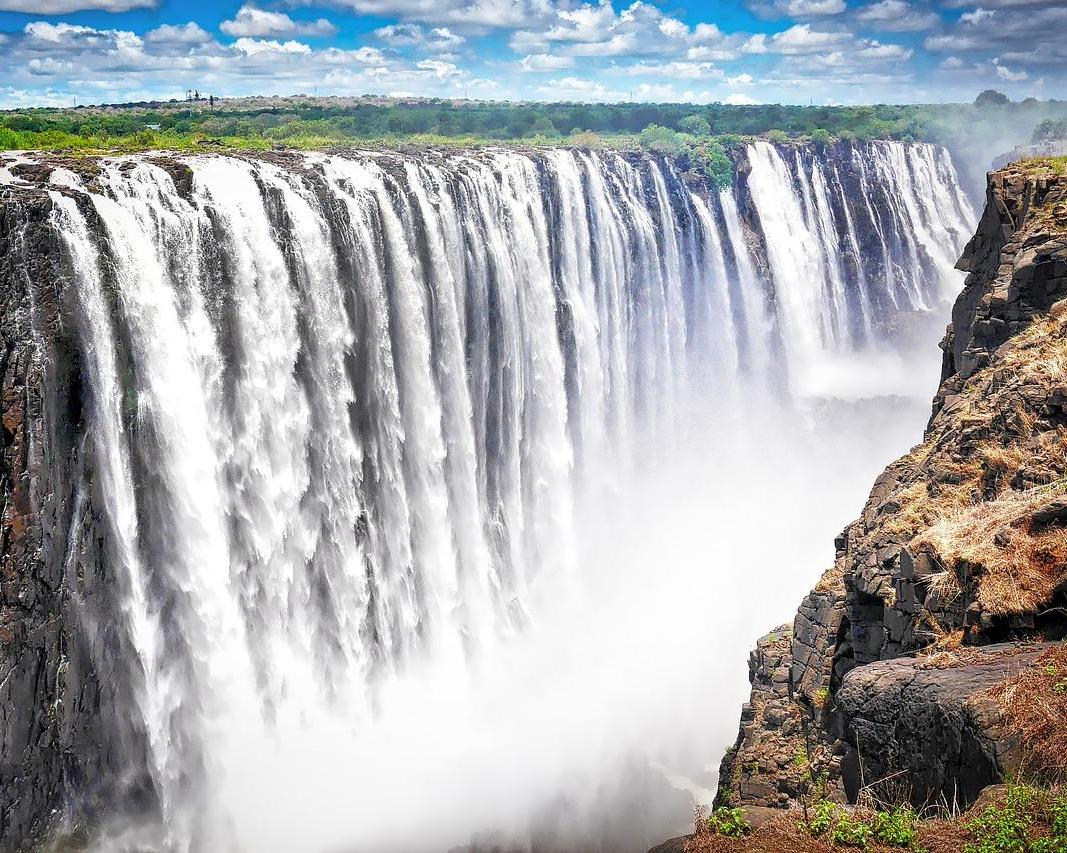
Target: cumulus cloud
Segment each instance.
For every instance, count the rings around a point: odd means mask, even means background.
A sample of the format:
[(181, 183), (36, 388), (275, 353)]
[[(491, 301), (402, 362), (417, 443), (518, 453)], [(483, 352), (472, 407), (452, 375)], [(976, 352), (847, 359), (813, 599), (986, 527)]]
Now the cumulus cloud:
[(961, 22), (967, 24), (980, 24), (981, 22), (990, 20), (996, 16), (996, 11), (979, 8), (971, 12), (963, 13), (960, 17)]
[(242, 53), (249, 56), (267, 53), (294, 54), (302, 54), (306, 55), (311, 53), (311, 47), (305, 44), (294, 40), (283, 42), (272, 40), (243, 37), (234, 41), (233, 48)]
[(722, 103), (729, 105), (758, 105), (760, 102), (745, 94), (741, 93), (732, 93), (722, 100)]
[(727, 76), (724, 81), (729, 87), (748, 86), (753, 84), (755, 80), (752, 76), (746, 72), (741, 72), (743, 73), (733, 76)]
[(995, 65), (996, 72), (999, 78), (1007, 82), (1020, 82), (1028, 79), (1029, 75), (1026, 71), (1020, 70), (1012, 70), (1002, 64), (999, 58), (995, 58), (991, 61)]
[(819, 17), (840, 14), (846, 10), (846, 3), (842, 0), (770, 0), (755, 0), (748, 4), (752, 10), (762, 17), (769, 18), (789, 17), (794, 18)]
[[(961, 15), (958, 21), (943, 33), (928, 37), (923, 44), (927, 50), (954, 54), (963, 52), (992, 54), (1023, 64), (1049, 63), (1063, 65), (1067, 59), (1067, 48), (1062, 35), (1067, 29), (1067, 7), (1063, 4), (1017, 8), (983, 0), (982, 6)], [(986, 6), (998, 6), (993, 9)]]
[(898, 32), (911, 32), (928, 30), (938, 26), (941, 22), (940, 16), (934, 12), (925, 10), (906, 0), (880, 0), (862, 7), (856, 12), (856, 19), (862, 24), (885, 31)]
[(809, 24), (799, 24), (770, 36), (759, 34), (750, 37), (743, 47), (744, 53), (755, 54), (774, 53), (792, 55), (816, 53), (845, 44), (851, 40), (851, 35), (843, 32), (813, 30)]
[(193, 45), (210, 43), (214, 38), (196, 22), (189, 22), (182, 25), (161, 25), (147, 32), (144, 37), (147, 42), (157, 44)]
[(246, 4), (241, 6), (233, 19), (223, 21), (218, 28), (227, 35), (238, 37), (254, 37), (258, 38), (276, 36), (294, 35), (313, 36), (328, 36), (336, 34), (337, 28), (323, 17), (313, 21), (295, 21), (287, 14), (265, 10)]
[(735, 57), (743, 39), (737, 36), (726, 36), (714, 23), (702, 22), (692, 26), (646, 2), (635, 2), (618, 12), (606, 1), (599, 3), (584, 3), (576, 6), (555, 9), (538, 29), (526, 27), (516, 31), (509, 42), (513, 50), (525, 54), (548, 53), (588, 57), (612, 57), (670, 55), (682, 55), (693, 61), (717, 61)]
[(472, 28), (517, 28), (544, 17), (551, 6), (550, 0), (333, 0), (333, 5), (352, 10), (361, 14), (428, 24), (449, 24)]
[(628, 66), (623, 69), (626, 74), (632, 76), (652, 76), (670, 79), (716, 79), (724, 76), (724, 72), (717, 68), (712, 63), (704, 62), (674, 61), (675, 62), (655, 63), (643, 62)]
[(455, 64), (439, 60), (427, 59), (416, 63), (417, 68), (431, 73), (439, 79), (452, 78), (462, 76), (462, 72)]
[(520, 60), (520, 67), (525, 71), (539, 72), (560, 70), (574, 67), (575, 60), (569, 56), (561, 56), (542, 53), (540, 54), (528, 54)]
[(374, 33), (380, 40), (393, 47), (413, 47), (432, 52), (443, 52), (456, 49), (465, 42), (466, 38), (446, 27), (438, 27), (427, 30), (420, 25), (399, 23), (375, 29)]
[(0, 0), (0, 11), (8, 11), (42, 15), (58, 15), (81, 11), (93, 10), (118, 13), (141, 8), (156, 8), (160, 0)]

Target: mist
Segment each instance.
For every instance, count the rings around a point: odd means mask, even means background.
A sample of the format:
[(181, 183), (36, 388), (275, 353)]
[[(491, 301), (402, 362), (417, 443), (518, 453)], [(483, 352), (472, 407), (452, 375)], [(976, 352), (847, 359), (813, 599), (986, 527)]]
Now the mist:
[[(227, 829), (239, 849), (268, 853), (417, 853), (459, 849), (525, 851), (641, 851), (668, 836), (688, 831), (693, 803), (711, 803), (719, 759), (735, 735), (739, 708), (747, 693), (746, 657), (758, 637), (790, 619), (796, 603), (833, 562), (833, 536), (858, 512), (874, 477), (886, 462), (919, 440), (937, 378), (936, 322), (929, 318), (899, 349), (881, 348), (832, 363), (825, 396), (782, 399), (743, 383), (727, 407), (714, 388), (694, 389), (675, 433), (653, 446), (645, 434), (638, 443), (651, 454), (620, 478), (617, 468), (587, 471), (575, 516), (580, 570), (567, 578), (549, 574), (533, 592), (529, 624), (456, 667), (429, 658), (377, 687), (373, 715), (358, 722), (326, 709), (265, 729), (234, 730), (222, 742)], [(101, 851), (126, 849), (144, 830), (114, 830), (97, 845)]]

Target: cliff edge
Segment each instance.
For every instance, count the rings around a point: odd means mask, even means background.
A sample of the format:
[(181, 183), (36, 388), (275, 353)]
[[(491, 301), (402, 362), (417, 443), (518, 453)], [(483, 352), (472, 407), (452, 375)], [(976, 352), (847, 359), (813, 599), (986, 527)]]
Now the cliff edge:
[(743, 709), (737, 742), (723, 759), (716, 805), (784, 808), (802, 805), (818, 790), (818, 797), (853, 803), (867, 795), (883, 802), (907, 800), (918, 809), (938, 802), (955, 809), (971, 806), (983, 789), (1011, 772), (1060, 781), (1067, 733), (1066, 679), (1058, 674), (1067, 619), (1067, 166), (1063, 160), (1021, 162), (989, 176), (985, 212), (957, 267), (969, 273), (943, 343), (943, 375), (923, 442), (887, 468), (875, 484), (861, 515), (836, 539), (836, 561), (801, 604), (794, 622), (763, 638), (750, 658), (751, 698)]

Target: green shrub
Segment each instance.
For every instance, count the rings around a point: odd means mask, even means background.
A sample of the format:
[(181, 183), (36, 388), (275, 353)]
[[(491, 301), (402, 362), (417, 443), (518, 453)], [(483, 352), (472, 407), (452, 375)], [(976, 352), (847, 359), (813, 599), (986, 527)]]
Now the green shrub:
[(829, 130), (822, 128), (817, 128), (810, 132), (810, 136), (812, 142), (819, 146), (824, 146), (832, 142), (833, 137)]
[(839, 814), (831, 835), (832, 842), (847, 847), (857, 847), (865, 849), (869, 846), (873, 833), (872, 826), (861, 819), (852, 817), (842, 809)]
[(722, 145), (714, 141), (695, 146), (690, 153), (690, 163), (692, 168), (704, 174), (714, 186), (721, 189), (732, 185), (734, 173), (733, 164)]
[(766, 139), (773, 144), (781, 144), (789, 142), (790, 136), (785, 132), (778, 129), (772, 129), (765, 134)]
[(678, 125), (678, 129), (683, 132), (696, 136), (708, 136), (711, 132), (711, 126), (707, 119), (702, 116), (693, 114), (682, 118)]
[(688, 152), (688, 148), (685, 138), (679, 133), (668, 128), (655, 124), (650, 124), (638, 135), (641, 147), (650, 152), (673, 156), (680, 156)]
[(737, 808), (719, 807), (707, 819), (707, 826), (713, 833), (733, 838), (739, 838), (751, 832), (751, 827), (746, 819), (743, 808)]
[(909, 807), (898, 807), (889, 812), (876, 812), (869, 820), (852, 814), (832, 801), (823, 799), (816, 802), (810, 810), (810, 816), (803, 826), (813, 837), (820, 837), (836, 845), (867, 849), (873, 841), (885, 846), (911, 848), (917, 839), (918, 815)]
[(837, 804), (828, 800), (819, 800), (811, 807), (812, 814), (805, 824), (807, 830), (812, 836), (819, 837), (829, 832), (835, 824), (839, 810)]
[(977, 817), (968, 823), (967, 827), (977, 840), (965, 846), (964, 853), (1030, 853), (1029, 832), (1034, 820), (1030, 810), (1033, 803), (1034, 791), (1024, 786), (1013, 786), (1009, 791), (1003, 806), (989, 806)]
[(889, 846), (909, 848), (913, 845), (917, 837), (918, 816), (910, 806), (899, 806), (888, 812), (879, 812), (874, 815), (871, 822), (874, 839), (880, 843)]
[(1053, 800), (1048, 809), (1048, 818), (1051, 825), (1051, 833), (1049, 837), (1036, 840), (1031, 845), (1031, 853), (1062, 853), (1067, 850), (1067, 795), (1062, 795)]

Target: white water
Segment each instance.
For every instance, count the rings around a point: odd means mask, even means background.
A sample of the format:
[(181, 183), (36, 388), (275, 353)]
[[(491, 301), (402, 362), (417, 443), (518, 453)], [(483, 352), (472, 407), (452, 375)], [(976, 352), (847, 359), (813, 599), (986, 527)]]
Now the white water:
[[(119, 564), (122, 627), (138, 657), (130, 663), (146, 755), (128, 757), (147, 774), (161, 804), (158, 823), (109, 827), (102, 850), (147, 843), (173, 851), (445, 850), (480, 837), (556, 849), (638, 850), (684, 826), (688, 796), (669, 787), (711, 788), (711, 765), (734, 734), (746, 652), (756, 637), (782, 620), (831, 557), (831, 537), (857, 507), (873, 473), (918, 435), (937, 367), (930, 336), (960, 280), (950, 267), (972, 220), (945, 155), (931, 147), (886, 143), (856, 148), (846, 190), (840, 164), (757, 144), (751, 149), (750, 202), (765, 239), (745, 229), (735, 194), (694, 195), (666, 164), (577, 152), (345, 157), (310, 155), (289, 167), (225, 157), (190, 157), (187, 192), (149, 158), (108, 163), (95, 195), (57, 171), (54, 220), (75, 270), (98, 514)], [(913, 310), (933, 320), (913, 337), (891, 336), (880, 323)], [(904, 392), (919, 404), (828, 406), (824, 398), (864, 398)]]

